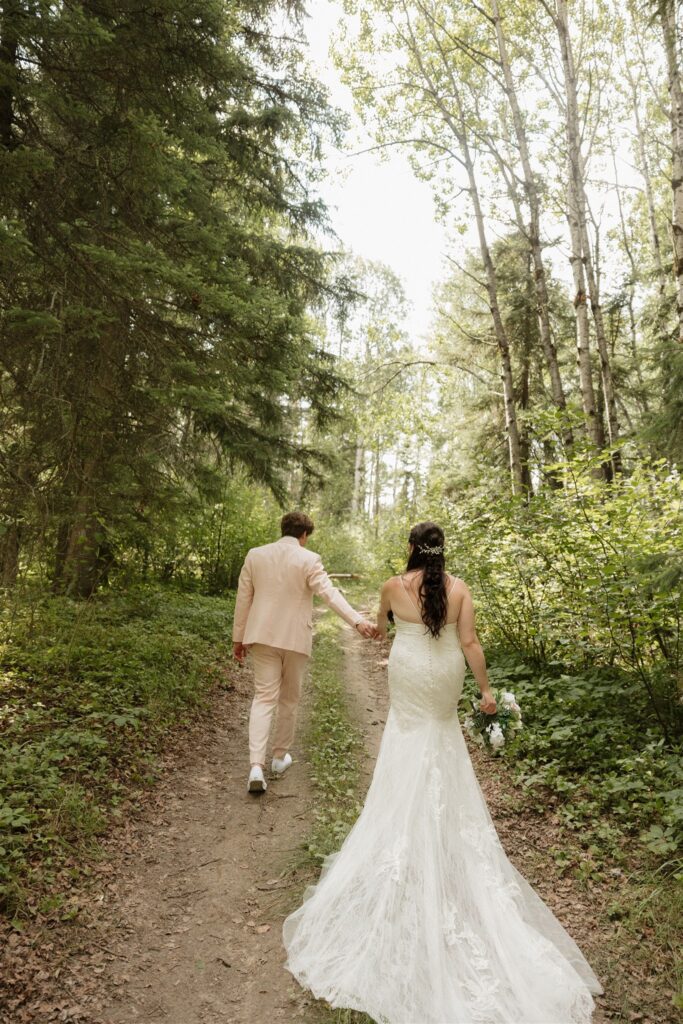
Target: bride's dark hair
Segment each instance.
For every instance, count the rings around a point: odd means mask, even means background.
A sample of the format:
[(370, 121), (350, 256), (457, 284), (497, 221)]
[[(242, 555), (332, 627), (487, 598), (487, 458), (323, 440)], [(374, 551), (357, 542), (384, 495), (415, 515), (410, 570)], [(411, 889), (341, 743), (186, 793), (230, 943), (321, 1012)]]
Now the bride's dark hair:
[(410, 532), (409, 543), (414, 546), (408, 560), (406, 571), (422, 569), (423, 574), (419, 592), (422, 619), (432, 636), (438, 637), (447, 617), (448, 607), (446, 584), (443, 530), (435, 523), (427, 521), (415, 525)]

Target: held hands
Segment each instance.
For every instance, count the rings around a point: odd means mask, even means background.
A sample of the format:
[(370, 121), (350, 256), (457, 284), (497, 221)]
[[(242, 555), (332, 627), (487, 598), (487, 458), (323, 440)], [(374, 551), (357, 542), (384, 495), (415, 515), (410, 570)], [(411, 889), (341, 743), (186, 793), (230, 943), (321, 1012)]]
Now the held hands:
[(482, 711), (486, 714), (495, 714), (497, 707), (496, 700), (489, 689), (482, 691), (480, 703), (479, 705)]
[(366, 620), (362, 620), (355, 624), (356, 629), (365, 639), (378, 639), (381, 635), (379, 629), (372, 623)]

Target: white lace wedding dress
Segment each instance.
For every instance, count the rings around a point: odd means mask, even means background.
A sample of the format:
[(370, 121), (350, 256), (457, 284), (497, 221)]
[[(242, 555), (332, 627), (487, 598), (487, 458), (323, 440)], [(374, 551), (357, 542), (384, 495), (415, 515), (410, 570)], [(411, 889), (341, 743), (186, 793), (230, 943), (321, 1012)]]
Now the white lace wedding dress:
[(396, 619), (396, 634), (389, 661), (390, 708), (374, 774), (362, 813), (338, 853), (326, 860), (318, 885), (308, 890), (303, 905), (285, 921), (284, 934), (289, 969), (302, 985), (333, 1006), (363, 1010), (379, 1024), (588, 1024), (594, 1004), (591, 994), (603, 990), (574, 941), (505, 855), (476, 779), (456, 712), (466, 670), (456, 625), (447, 625), (436, 640), (426, 633), (424, 625)]

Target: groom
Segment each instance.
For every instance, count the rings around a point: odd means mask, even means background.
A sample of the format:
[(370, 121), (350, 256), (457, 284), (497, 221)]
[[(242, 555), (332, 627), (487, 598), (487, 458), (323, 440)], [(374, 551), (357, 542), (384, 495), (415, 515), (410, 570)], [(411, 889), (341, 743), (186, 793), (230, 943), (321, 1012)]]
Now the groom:
[(304, 513), (292, 512), (283, 516), (281, 522), (281, 538), (276, 542), (249, 550), (240, 574), (233, 622), (233, 654), (243, 664), (248, 650), (253, 658), (255, 693), (250, 713), (249, 736), (251, 767), (248, 784), (248, 792), (261, 793), (268, 787), (264, 777), (267, 744), (274, 711), (277, 706), (277, 716), (273, 739), (272, 771), (280, 776), (293, 763), (289, 750), (293, 740), (303, 677), (312, 649), (312, 615), (313, 595), (317, 594), (339, 615), (365, 638), (377, 636), (376, 627), (353, 609), (331, 582), (323, 567), (320, 556), (306, 550), (306, 544), (314, 529), (314, 522)]

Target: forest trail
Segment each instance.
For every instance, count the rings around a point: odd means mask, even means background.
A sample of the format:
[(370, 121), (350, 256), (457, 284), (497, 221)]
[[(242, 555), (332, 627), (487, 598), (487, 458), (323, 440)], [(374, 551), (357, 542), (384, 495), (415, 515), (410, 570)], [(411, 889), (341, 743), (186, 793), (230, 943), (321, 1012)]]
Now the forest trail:
[(310, 1002), (283, 968), (281, 923), (298, 896), (288, 872), (308, 831), (313, 804), (301, 751), (294, 749), (295, 763), (282, 779), (271, 781), (264, 798), (247, 794), (247, 720), (252, 691), (251, 670), (230, 666), (228, 687), (214, 697), (209, 713), (192, 726), (162, 767), (162, 779), (112, 841), (111, 858), (99, 866), (103, 882), (88, 900), (86, 933), (61, 975), (73, 998), (50, 1004), (55, 1013), (34, 1020), (106, 1024), (249, 1024), (300, 1020)]
[[(215, 696), (209, 712), (190, 726), (162, 764), (162, 779), (111, 839), (107, 856), (96, 868), (97, 882), (86, 897), (71, 939), (71, 953), (58, 956), (59, 1000), (54, 982), (46, 984), (42, 1012), (16, 1019), (69, 1024), (269, 1024), (276, 1021), (316, 1024), (324, 1010), (295, 984), (284, 968), (281, 922), (301, 898), (301, 873), (293, 870), (313, 820), (315, 800), (301, 749), (294, 750), (295, 764), (283, 778), (272, 782), (262, 799), (247, 795), (245, 781), (247, 719), (252, 690), (250, 669), (228, 668), (226, 687)], [(565, 924), (601, 975), (610, 974), (607, 996), (600, 1000), (593, 1024), (621, 1021), (659, 1022), (668, 1018), (655, 1013), (621, 1013), (626, 990), (636, 998), (640, 979), (627, 973), (628, 953), (624, 946), (619, 964), (609, 952), (615, 945), (613, 936), (605, 933), (602, 909), (610, 894), (608, 886), (588, 886), (562, 874), (552, 859), (552, 849), (563, 841), (552, 812), (525, 809), (504, 765), (474, 751), (477, 772), (507, 853)], [(388, 646), (363, 641), (345, 626), (341, 631), (349, 709), (365, 740), (361, 790), (369, 783), (388, 708), (386, 673)]]

